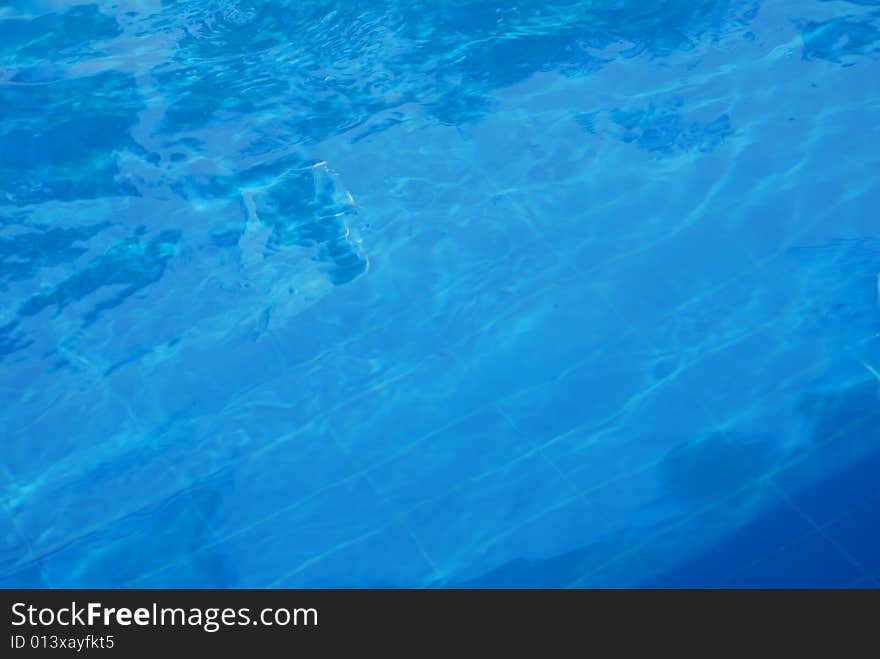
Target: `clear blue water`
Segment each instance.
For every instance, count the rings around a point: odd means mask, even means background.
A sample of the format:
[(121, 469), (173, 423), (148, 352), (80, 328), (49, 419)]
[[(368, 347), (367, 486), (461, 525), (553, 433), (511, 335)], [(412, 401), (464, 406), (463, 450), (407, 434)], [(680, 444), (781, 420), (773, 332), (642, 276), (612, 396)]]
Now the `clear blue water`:
[(6, 0), (0, 17), (0, 585), (33, 587), (496, 586), (880, 586), (880, 0), (338, 1), (129, 0), (76, 6), (57, 0)]

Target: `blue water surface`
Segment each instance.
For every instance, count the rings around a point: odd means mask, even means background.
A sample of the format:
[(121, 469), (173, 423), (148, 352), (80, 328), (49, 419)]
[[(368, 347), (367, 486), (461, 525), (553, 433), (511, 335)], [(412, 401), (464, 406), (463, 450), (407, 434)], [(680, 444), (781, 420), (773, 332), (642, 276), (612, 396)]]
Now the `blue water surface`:
[(124, 0), (77, 5), (65, 0), (6, 0), (0, 17), (0, 585), (36, 587), (505, 586), (880, 586), (880, 0), (289, 0)]

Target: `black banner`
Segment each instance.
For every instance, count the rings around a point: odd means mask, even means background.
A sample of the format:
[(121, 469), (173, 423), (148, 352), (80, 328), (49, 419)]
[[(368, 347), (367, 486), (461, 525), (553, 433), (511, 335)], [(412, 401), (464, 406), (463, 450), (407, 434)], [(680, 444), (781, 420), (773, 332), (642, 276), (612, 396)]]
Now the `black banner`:
[(580, 648), (579, 654), (611, 642), (618, 650), (643, 647), (645, 641), (667, 647), (700, 644), (707, 633), (718, 642), (757, 649), (774, 637), (784, 643), (810, 638), (818, 632), (835, 639), (851, 641), (866, 633), (876, 643), (880, 591), (702, 591), (398, 590), (6, 590), (3, 594), (7, 636), (2, 656), (81, 654), (85, 653), (126, 657), (164, 653), (199, 656), (206, 652), (256, 652), (273, 656), (305, 651), (327, 653), (391, 649), (421, 654), (430, 650), (461, 651), (478, 643), (490, 648)]

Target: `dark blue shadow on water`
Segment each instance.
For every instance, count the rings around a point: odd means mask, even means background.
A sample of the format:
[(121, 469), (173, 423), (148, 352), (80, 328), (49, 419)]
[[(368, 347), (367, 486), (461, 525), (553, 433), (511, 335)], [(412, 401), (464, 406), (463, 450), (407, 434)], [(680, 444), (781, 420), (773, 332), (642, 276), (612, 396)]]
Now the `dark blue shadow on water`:
[[(880, 449), (851, 467), (800, 493), (794, 498), (805, 501), (834, 499), (847, 512), (829, 526), (814, 529), (787, 504), (781, 503), (768, 510), (742, 528), (695, 556), (649, 581), (637, 585), (653, 588), (778, 587), (878, 587), (877, 574), (880, 569), (880, 532), (878, 528), (878, 507), (880, 503)], [(613, 548), (610, 544), (579, 549), (550, 559), (534, 561), (523, 560), (515, 561), (487, 575), (460, 585), (471, 588), (535, 588), (562, 587), (575, 583), (597, 561), (602, 561)]]
[[(846, 587), (859, 585), (878, 587), (876, 576), (880, 568), (880, 532), (878, 528), (878, 506), (880, 502), (880, 449), (850, 467), (790, 497), (791, 503), (779, 503), (742, 528), (691, 559), (661, 575), (647, 586), (666, 587)], [(841, 514), (824, 526), (808, 514), (804, 518), (801, 513), (809, 503), (834, 501)]]
[[(744, 524), (734, 527), (694, 554), (692, 532), (725, 517), (728, 507), (721, 506), (711, 514), (696, 513), (691, 524), (659, 532), (646, 531), (644, 538), (624, 534), (557, 556), (541, 560), (518, 559), (476, 579), (456, 585), (471, 588), (552, 588), (572, 586), (674, 588), (832, 588), (855, 587), (880, 588), (880, 441), (880, 406), (876, 381), (868, 381), (839, 390), (804, 398), (802, 409), (810, 425), (809, 441), (787, 465), (749, 483), (739, 500), (755, 499), (757, 490), (771, 493), (768, 504)], [(697, 474), (695, 498), (700, 499), (700, 484), (707, 476)], [(676, 546), (682, 550), (681, 559), (674, 559)], [(740, 473), (741, 482), (752, 480), (748, 474)], [(833, 464), (847, 465), (835, 471)]]

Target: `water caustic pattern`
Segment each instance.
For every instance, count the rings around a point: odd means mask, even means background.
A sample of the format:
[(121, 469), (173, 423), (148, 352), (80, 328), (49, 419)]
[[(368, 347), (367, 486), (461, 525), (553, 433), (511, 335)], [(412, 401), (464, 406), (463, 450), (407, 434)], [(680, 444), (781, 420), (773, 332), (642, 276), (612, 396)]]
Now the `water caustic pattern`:
[(880, 288), (880, 3), (873, 0), (664, 0), (237, 2), (225, 0), (135, 0), (74, 6), (60, 0), (13, 0), (0, 7), (0, 584), (7, 586), (880, 586)]

